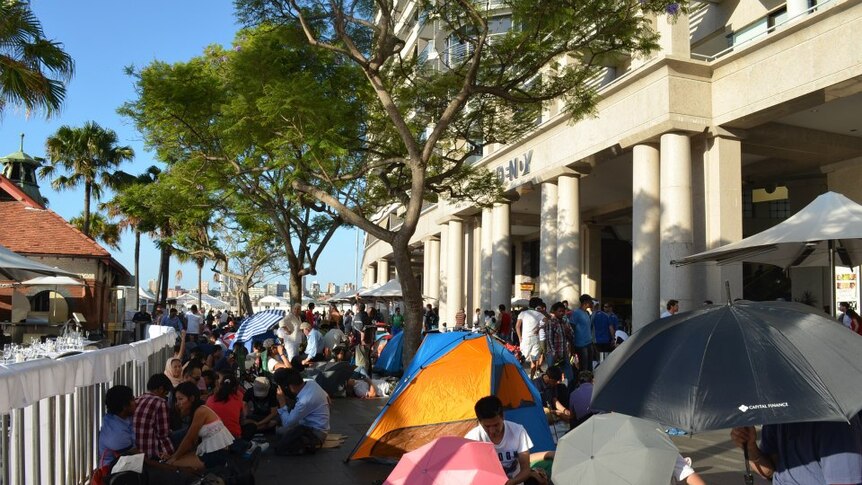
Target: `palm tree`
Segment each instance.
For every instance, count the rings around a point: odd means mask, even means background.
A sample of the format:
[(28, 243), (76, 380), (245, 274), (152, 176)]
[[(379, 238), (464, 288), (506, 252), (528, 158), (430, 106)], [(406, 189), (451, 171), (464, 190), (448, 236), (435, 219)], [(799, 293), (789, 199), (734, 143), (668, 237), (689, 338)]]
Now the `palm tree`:
[(103, 128), (96, 123), (91, 121), (80, 128), (75, 128), (65, 125), (60, 127), (56, 133), (46, 140), (46, 149), (50, 163), (40, 169), (40, 176), (49, 177), (53, 175), (57, 167), (63, 168), (69, 175), (61, 175), (52, 181), (52, 187), (56, 190), (72, 189), (84, 185), (84, 219), (82, 232), (90, 236), (91, 197), (100, 200), (103, 187), (114, 187), (118, 178), (110, 171), (118, 166), (124, 161), (134, 158), (134, 150), (128, 146), (117, 146), (117, 134), (112, 130)]
[(45, 39), (41, 24), (30, 9), (29, 2), (2, 0), (0, 4), (0, 114), (7, 105), (21, 105), (29, 112), (43, 109), (49, 117), (61, 107), (66, 93), (65, 82), (72, 78), (74, 70), (74, 61), (63, 49), (60, 43)]
[[(120, 217), (118, 224), (120, 230), (130, 229), (134, 232), (135, 238), (134, 261), (135, 287), (135, 294), (140, 295), (140, 246), (142, 233), (153, 233), (156, 229), (149, 221), (145, 221), (131, 210), (125, 210), (123, 205), (117, 196), (102, 206), (107, 210), (109, 217)], [(161, 171), (157, 166), (152, 165), (145, 172), (136, 176), (120, 171), (114, 174), (114, 185), (121, 191), (133, 185), (146, 185), (155, 183)]]
[[(122, 229), (120, 224), (112, 222), (112, 221), (99, 212), (91, 213), (90, 226), (91, 238), (102, 242), (111, 248), (119, 250), (120, 233)], [(82, 214), (69, 220), (69, 223), (83, 232), (84, 214)]]

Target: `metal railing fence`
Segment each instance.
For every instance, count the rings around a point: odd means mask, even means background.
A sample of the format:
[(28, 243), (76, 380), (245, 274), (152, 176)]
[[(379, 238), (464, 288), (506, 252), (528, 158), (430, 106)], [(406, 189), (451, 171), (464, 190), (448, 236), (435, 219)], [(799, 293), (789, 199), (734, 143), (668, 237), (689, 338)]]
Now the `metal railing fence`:
[(151, 338), (139, 342), (91, 351), (55, 360), (45, 359), (0, 367), (0, 485), (61, 484), (85, 484), (98, 463), (98, 436), (104, 412), (103, 396), (110, 387), (121, 384), (132, 388), (136, 396), (144, 392), (150, 374), (163, 372), (165, 363), (172, 353), (176, 335), (171, 328), (168, 333), (162, 333), (166, 327), (151, 327)]

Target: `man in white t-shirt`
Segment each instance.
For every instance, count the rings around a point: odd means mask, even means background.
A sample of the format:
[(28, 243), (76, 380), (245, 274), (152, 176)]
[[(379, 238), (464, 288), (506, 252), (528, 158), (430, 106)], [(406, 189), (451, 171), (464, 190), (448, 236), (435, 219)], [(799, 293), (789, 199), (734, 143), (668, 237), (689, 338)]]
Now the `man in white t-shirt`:
[(203, 319), (202, 315), (199, 314), (197, 305), (193, 304), (190, 309), (186, 314), (187, 327), (186, 332), (188, 338), (192, 341), (196, 341), (197, 337), (201, 331), (201, 326)]
[(519, 340), (520, 351), (530, 363), (530, 378), (534, 378), (540, 364), (540, 358), (542, 354), (540, 343), (539, 331), (545, 316), (535, 309), (539, 306), (545, 306), (541, 299), (537, 297), (532, 297), (529, 303), (529, 309), (519, 313), (516, 325), (516, 330)]
[(543, 470), (530, 470), (530, 448), (534, 445), (524, 427), (520, 424), (504, 420), (502, 403), (497, 396), (487, 396), (478, 400), (474, 409), (480, 425), (466, 433), (465, 438), (476, 441), (492, 443), (508, 479), (505, 485), (519, 485), (530, 479), (530, 483), (547, 484), (547, 477)]

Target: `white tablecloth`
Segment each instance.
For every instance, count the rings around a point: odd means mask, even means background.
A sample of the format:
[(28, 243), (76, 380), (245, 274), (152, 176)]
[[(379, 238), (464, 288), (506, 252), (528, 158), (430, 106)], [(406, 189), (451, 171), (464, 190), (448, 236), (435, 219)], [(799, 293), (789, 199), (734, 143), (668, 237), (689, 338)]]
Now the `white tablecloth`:
[(167, 327), (169, 331), (153, 338), (127, 345), (122, 345), (84, 352), (56, 360), (48, 359), (40, 359), (16, 364), (0, 365), (0, 414), (7, 414), (13, 409), (26, 407), (44, 398), (71, 393), (76, 388), (110, 381), (119, 367), (130, 361), (143, 362), (152, 354), (165, 347), (173, 347), (177, 335), (171, 328)]

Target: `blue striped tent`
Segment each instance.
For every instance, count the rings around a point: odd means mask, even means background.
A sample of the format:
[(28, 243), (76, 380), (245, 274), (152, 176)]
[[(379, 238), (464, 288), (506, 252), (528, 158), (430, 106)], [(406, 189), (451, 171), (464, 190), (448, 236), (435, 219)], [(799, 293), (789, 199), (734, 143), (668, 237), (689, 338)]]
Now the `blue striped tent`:
[(242, 322), (236, 334), (234, 341), (241, 341), (245, 342), (250, 340), (255, 336), (267, 332), (279, 323), (284, 317), (286, 311), (278, 309), (271, 309), (258, 312), (249, 317)]

